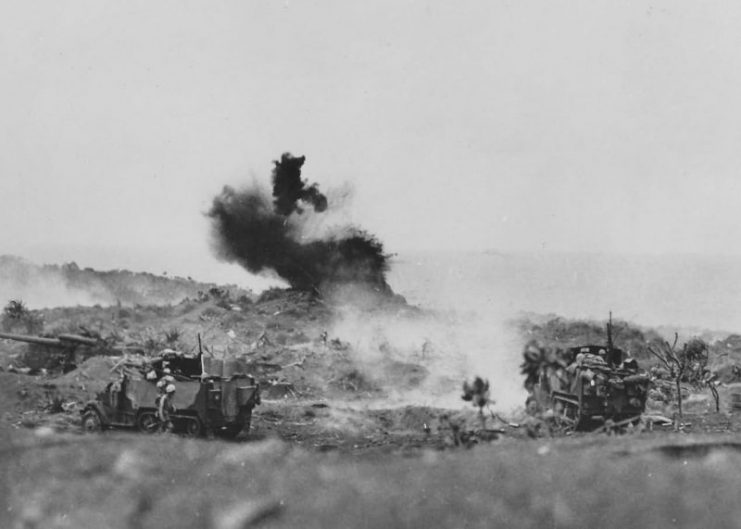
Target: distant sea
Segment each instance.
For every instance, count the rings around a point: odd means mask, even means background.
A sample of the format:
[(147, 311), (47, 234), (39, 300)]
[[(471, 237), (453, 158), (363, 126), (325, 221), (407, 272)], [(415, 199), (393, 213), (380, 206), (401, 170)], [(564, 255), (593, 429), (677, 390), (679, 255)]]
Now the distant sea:
[(681, 327), (687, 329), (722, 331), (741, 333), (741, 256), (702, 256), (698, 255), (644, 256), (585, 254), (510, 254), (494, 252), (467, 253), (427, 252), (401, 255), (395, 259), (389, 277), (392, 287), (414, 304), (445, 310), (489, 312), (502, 316), (513, 315), (523, 311), (567, 317), (606, 320), (611, 310), (615, 318), (647, 326)]

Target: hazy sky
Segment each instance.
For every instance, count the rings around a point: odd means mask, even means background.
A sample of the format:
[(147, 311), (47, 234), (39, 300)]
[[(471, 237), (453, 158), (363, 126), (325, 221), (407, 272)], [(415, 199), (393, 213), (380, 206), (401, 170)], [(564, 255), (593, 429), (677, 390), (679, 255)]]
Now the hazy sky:
[(269, 179), (272, 161), (285, 151), (308, 156), (303, 175), (327, 190), (349, 181), (355, 191), (346, 214), (380, 238), (393, 253), (422, 248), (572, 251), (741, 253), (741, 4), (687, 1), (645, 2), (551, 1), (411, 2), (125, 1), (94, 1), (0, 2), (0, 253), (46, 252), (48, 260), (68, 260), (68, 248), (108, 247), (110, 260), (129, 265), (124, 256), (155, 254), (208, 262), (208, 225), (203, 213), (222, 185)]

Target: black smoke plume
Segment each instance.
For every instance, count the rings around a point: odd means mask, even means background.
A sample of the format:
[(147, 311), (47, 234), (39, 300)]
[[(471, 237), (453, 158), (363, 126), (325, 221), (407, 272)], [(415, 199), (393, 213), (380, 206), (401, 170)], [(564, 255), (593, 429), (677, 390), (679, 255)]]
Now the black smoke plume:
[(298, 206), (299, 199), (312, 205), (317, 212), (324, 212), (328, 206), (327, 198), (318, 190), (317, 184), (306, 187), (306, 182), (301, 179), (301, 169), (305, 161), (305, 156), (293, 157), (287, 153), (282, 156), (281, 162), (274, 162), (275, 166), (272, 177), (274, 204), (275, 212), (280, 215), (287, 216), (294, 212), (302, 213), (304, 211)]
[(294, 157), (286, 152), (275, 164), (272, 175), (273, 201), (257, 187), (238, 190), (227, 186), (215, 197), (207, 215), (212, 221), (214, 246), (219, 257), (230, 262), (236, 262), (254, 274), (271, 268), (294, 288), (324, 292), (343, 285), (359, 285), (380, 293), (390, 294), (391, 290), (386, 281), (385, 275), (388, 269), (388, 259), (381, 242), (371, 235), (355, 227), (347, 227), (323, 239), (301, 242), (302, 204), (310, 205), (318, 214), (326, 211), (329, 205), (327, 199), (319, 190), (316, 184), (308, 185), (300, 176), (305, 157)]

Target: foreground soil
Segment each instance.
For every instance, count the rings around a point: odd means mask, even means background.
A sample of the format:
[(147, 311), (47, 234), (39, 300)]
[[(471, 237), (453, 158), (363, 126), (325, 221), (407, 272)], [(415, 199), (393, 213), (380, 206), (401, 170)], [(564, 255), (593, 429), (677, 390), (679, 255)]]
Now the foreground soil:
[(400, 452), (322, 452), (273, 438), (237, 443), (185, 439), (164, 435), (150, 437), (117, 432), (103, 435), (43, 434), (24, 431), (10, 433), (0, 454), (3, 473), (4, 527), (137, 528), (350, 527), (386, 528), (391, 527), (737, 527), (741, 509), (737, 500), (741, 471), (741, 444), (736, 435), (678, 434), (643, 434), (627, 437), (588, 436), (533, 440), (507, 438), (471, 449), (422, 449)]

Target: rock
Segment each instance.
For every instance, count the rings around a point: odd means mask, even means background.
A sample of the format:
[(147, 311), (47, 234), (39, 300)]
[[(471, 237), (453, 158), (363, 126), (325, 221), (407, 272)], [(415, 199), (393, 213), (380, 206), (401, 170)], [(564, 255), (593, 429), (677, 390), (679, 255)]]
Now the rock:
[(213, 525), (214, 529), (245, 529), (262, 520), (269, 517), (278, 515), (282, 510), (284, 505), (283, 502), (272, 498), (260, 498), (236, 503), (228, 507), (218, 514), (214, 516)]

